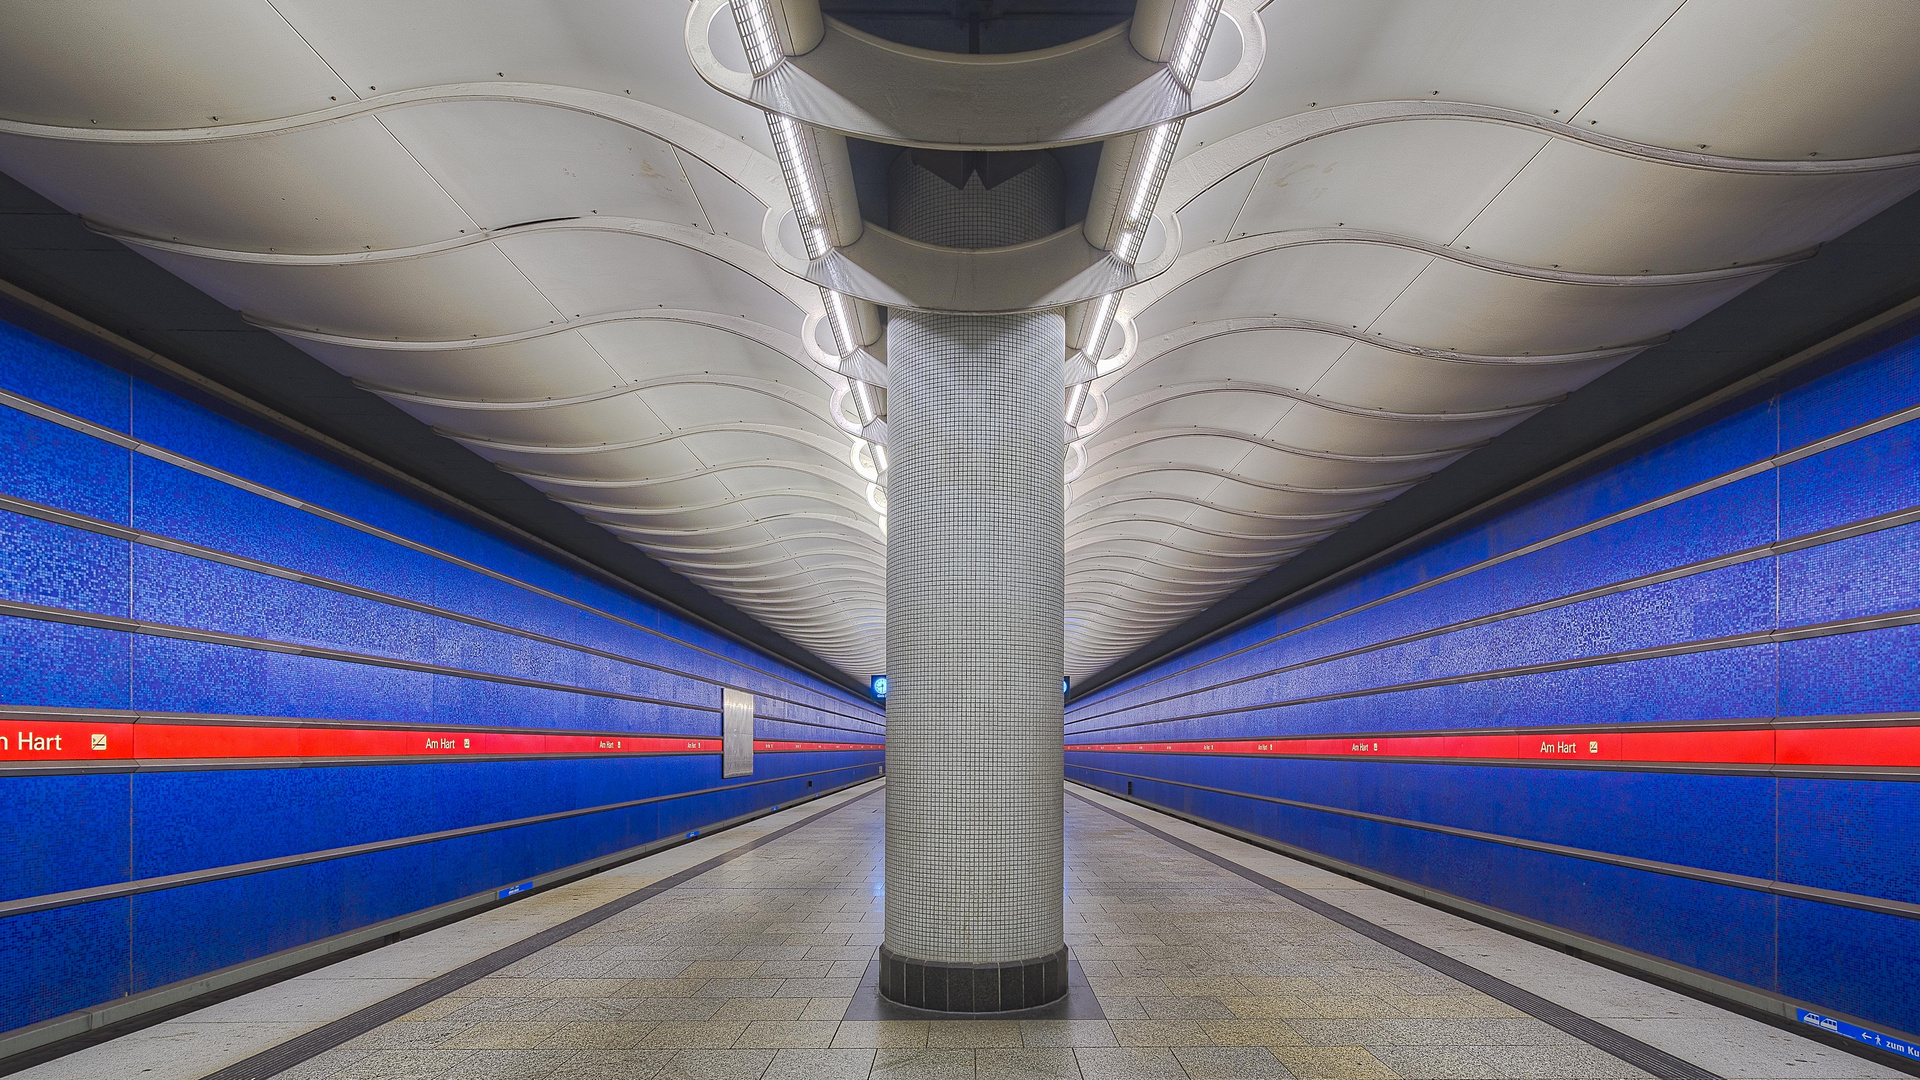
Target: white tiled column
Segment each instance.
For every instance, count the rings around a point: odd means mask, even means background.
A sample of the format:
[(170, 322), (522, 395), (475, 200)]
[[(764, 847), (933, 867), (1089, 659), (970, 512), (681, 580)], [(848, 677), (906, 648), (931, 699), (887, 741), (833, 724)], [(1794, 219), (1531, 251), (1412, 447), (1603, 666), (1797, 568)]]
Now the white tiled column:
[[(889, 324), (888, 673), (886, 924), (882, 990), (908, 1004), (959, 1011), (987, 1011), (1043, 1004), (1065, 990), (1065, 960), (1062, 937), (1062, 700), (1064, 577), (1062, 428), (1064, 324), (1059, 312), (974, 316), (895, 311)], [(1048, 231), (1045, 178), (1014, 177), (988, 194), (975, 176), (963, 191), (938, 178), (905, 193), (896, 168), (895, 206), (932, 219), (944, 244), (966, 243), (967, 195), (978, 196), (999, 244)], [(895, 226), (912, 237), (914, 222), (895, 212)]]

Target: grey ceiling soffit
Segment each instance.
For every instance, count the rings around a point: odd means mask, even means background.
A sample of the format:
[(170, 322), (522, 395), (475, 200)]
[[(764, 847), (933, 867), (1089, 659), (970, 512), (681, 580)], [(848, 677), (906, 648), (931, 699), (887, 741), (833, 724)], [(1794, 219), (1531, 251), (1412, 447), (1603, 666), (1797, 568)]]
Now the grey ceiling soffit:
[[(516, 529), (581, 561), (619, 586), (855, 693), (865, 694), (864, 684), (479, 456), (341, 375), (119, 243), (86, 229), (80, 218), (0, 173), (0, 279), (373, 459), (446, 497), (445, 508), (524, 545)], [(0, 298), (0, 315), (114, 366), (130, 368), (130, 360), (99, 339), (81, 334), (28, 307)], [(319, 446), (315, 449), (391, 487), (394, 479)], [(143, 378), (157, 374), (142, 366)]]
[[(1072, 690), (1074, 700), (1244, 623), (1322, 592), (1415, 538), (1429, 541), (1497, 513), (1521, 494), (1535, 498), (1552, 487), (1532, 484), (1579, 458), (1920, 296), (1920, 195), (1912, 195), (1821, 247), (1815, 257), (1791, 266), (1459, 460), (1386, 504), (1083, 680)], [(1553, 483), (1568, 483), (1583, 471), (1573, 469)], [(1878, 345), (1890, 339), (1882, 332), (1871, 339)], [(1911, 334), (1913, 319), (1898, 324)]]

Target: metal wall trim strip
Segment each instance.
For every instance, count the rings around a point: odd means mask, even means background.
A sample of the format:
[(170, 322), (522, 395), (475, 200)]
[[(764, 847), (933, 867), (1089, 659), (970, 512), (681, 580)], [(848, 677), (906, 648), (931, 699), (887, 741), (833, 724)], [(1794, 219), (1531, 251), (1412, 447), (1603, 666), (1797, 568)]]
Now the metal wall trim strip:
[(335, 649), (233, 634), (0, 599), (0, 617), (12, 617), (195, 642), (461, 678), (703, 712), (713, 710), (666, 699), (570, 685)]
[(1211, 710), (1099, 728), (1082, 729), (1075, 734), (1118, 730), (1184, 720), (1205, 718), (1463, 684), (1753, 646), (1819, 638), (1920, 624), (1920, 608), (1900, 611), (1643, 648), (1430, 679)]
[[(613, 652), (335, 580), (95, 518), (0, 493), (0, 510), (43, 521), (269, 576), (526, 639), (705, 684), (725, 686), (719, 681)], [(779, 695), (761, 694), (767, 698), (860, 723), (879, 726), (877, 721), (831, 708), (805, 704)]]
[(715, 651), (534, 584), (326, 508), (295, 497), (6, 390), (0, 388), (0, 403), (23, 413), (227, 485), (481, 575), (708, 656), (745, 671), (813, 693), (821, 693), (779, 673), (756, 668)]
[(879, 769), (875, 766), (850, 765), (839, 768), (775, 777), (495, 822), (229, 865), (41, 895), (0, 902), (0, 918), (15, 916), (210, 882), (523, 827), (780, 782), (837, 774), (853, 769)]
[[(1751, 477), (1805, 459), (1920, 418), (1920, 404), (1897, 411), (1790, 450), (1719, 475), (1506, 552), (1476, 562), (1247, 645), (1112, 693), (1111, 697), (1121, 697), (1175, 677), (1209, 666), (1282, 640), (1557, 545)], [(1112, 713), (1166, 700), (1121, 707)]]
[(1094, 720), (1307, 668), (1559, 608), (1767, 558), (1850, 539), (1920, 521), (1920, 507), (1910, 507), (1782, 541), (1761, 545), (1657, 572), (1401, 636), (1216, 683), (1193, 690), (1068, 720), (1067, 727)]
[(1722, 872), (1556, 844), (1277, 797), (1260, 795), (1140, 774), (1079, 765), (1068, 767), (1135, 780), (1142, 780), (1382, 824), (1462, 838), (1504, 846), (1801, 900), (1857, 909), (1920, 921), (1920, 904), (1787, 883), (1764, 878)]

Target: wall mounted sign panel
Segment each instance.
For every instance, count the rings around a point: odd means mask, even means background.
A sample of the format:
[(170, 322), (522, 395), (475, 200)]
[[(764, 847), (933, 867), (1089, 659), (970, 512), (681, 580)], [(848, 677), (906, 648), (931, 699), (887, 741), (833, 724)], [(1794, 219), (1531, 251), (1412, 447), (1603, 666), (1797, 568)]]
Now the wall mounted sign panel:
[(723, 763), (722, 776), (726, 778), (752, 775), (754, 768), (754, 695), (727, 687), (723, 692)]

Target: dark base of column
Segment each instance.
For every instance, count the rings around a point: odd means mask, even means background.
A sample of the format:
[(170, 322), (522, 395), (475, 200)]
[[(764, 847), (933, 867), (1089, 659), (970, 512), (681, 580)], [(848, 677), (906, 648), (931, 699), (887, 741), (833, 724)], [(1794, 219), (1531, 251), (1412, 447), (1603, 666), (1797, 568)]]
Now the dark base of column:
[(1054, 1002), (1066, 994), (1068, 985), (1068, 951), (1064, 946), (1052, 955), (1031, 960), (996, 964), (959, 964), (917, 960), (892, 954), (883, 944), (879, 954), (879, 982), (881, 994), (890, 1001), (915, 1008), (951, 1012), (1000, 1012), (1034, 1008)]

